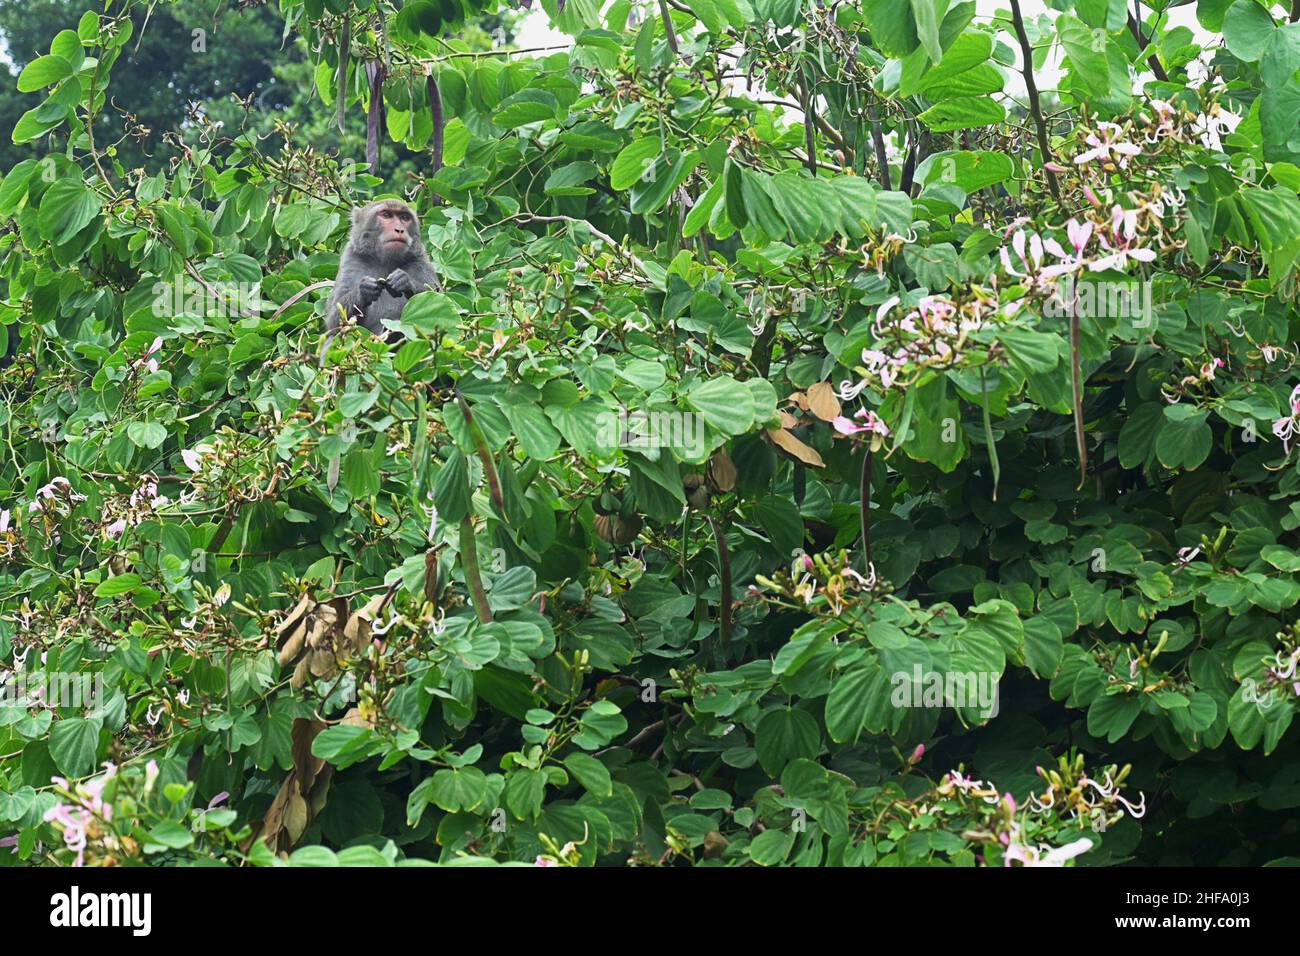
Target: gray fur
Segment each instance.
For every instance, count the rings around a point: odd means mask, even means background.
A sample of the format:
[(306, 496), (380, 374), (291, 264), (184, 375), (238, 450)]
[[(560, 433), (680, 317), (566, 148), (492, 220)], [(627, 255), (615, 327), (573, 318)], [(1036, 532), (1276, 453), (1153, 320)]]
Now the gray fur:
[[(418, 218), (409, 206), (396, 200), (381, 200), (353, 210), (349, 240), (342, 254), (336, 279), (327, 307), (326, 328), (331, 335), (339, 329), (343, 312), (358, 319), (359, 323), (375, 334), (385, 334), (384, 320), (394, 320), (399, 317), (410, 295), (440, 287), (423, 242)], [(407, 232), (409, 243), (404, 247), (378, 248), (380, 225), (377, 217), (382, 209), (401, 207), (412, 217)]]

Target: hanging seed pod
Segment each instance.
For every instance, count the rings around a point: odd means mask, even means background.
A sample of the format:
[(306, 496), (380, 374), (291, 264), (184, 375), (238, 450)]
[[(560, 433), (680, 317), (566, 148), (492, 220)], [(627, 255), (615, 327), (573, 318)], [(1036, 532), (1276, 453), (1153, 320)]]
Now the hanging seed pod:
[(637, 538), (643, 526), (641, 516), (631, 515), (626, 517), (615, 514), (596, 514), (593, 523), (597, 534), (604, 540), (620, 546), (629, 544)]
[(710, 492), (705, 483), (705, 477), (697, 473), (687, 474), (683, 479), (683, 487), (689, 507), (696, 509), (701, 509), (708, 506), (710, 498)]
[(347, 82), (350, 63), (350, 46), (351, 34), (349, 14), (344, 14), (340, 33), (339, 68), (336, 95), (336, 121), (339, 131), (343, 132), (345, 128), (345, 117), (348, 86)]

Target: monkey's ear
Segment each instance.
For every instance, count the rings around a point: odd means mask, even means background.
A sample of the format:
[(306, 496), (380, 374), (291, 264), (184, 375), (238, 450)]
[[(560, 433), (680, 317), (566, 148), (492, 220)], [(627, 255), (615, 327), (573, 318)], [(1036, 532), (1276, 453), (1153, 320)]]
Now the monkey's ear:
[(359, 225), (362, 221), (367, 208), (367, 206), (357, 206), (352, 209), (351, 214), (351, 221), (354, 226)]

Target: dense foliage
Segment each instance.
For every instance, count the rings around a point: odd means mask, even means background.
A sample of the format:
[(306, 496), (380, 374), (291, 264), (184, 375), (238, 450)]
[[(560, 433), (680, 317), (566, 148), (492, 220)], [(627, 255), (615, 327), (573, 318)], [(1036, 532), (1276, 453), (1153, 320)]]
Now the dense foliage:
[[(1300, 24), (1256, 0), (1198, 2), (1198, 31), (1170, 25), (1161, 3), (1051, 0), (1048, 12), (978, 16), (972, 0), (658, 0), (540, 2), (572, 46), (517, 55), (448, 39), (447, 29), (496, 8), (444, 0), (281, 0), (285, 33), (311, 61), (324, 118), (367, 113), (372, 166), (343, 159), (288, 125), (271, 139), (195, 119), (165, 169), (132, 170), (96, 132), (141, 17), (130, 3), (80, 17), (16, 81), (31, 103), (12, 139), (44, 146), (0, 182), (0, 322), (17, 355), (0, 379), (0, 662), (10, 690), (0, 710), (0, 859), (9, 864), (444, 862), (828, 865), (1286, 863), (1297, 852), (1300, 746), (1290, 728), (1300, 690), (1300, 483), (1295, 288), (1300, 232)], [(409, 302), (394, 346), (356, 329), (326, 342), (320, 327), (351, 204), (397, 191), (416, 202), (443, 287)], [(417, 154), (416, 176), (389, 180), (393, 142)]]

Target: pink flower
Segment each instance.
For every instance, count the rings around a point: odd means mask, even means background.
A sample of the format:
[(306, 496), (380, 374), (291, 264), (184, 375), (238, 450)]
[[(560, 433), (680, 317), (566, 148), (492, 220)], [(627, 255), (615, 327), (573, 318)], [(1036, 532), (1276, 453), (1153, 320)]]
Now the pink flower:
[(1081, 224), (1072, 218), (1066, 223), (1067, 234), (1076, 254), (1080, 255), (1091, 237), (1093, 230), (1093, 224), (1089, 220)]
[(105, 534), (112, 539), (116, 539), (120, 537), (127, 527), (127, 523), (124, 518), (120, 518), (110, 524), (105, 529)]
[(534, 861), (534, 865), (540, 867), (558, 867), (559, 863), (553, 859), (539, 854)]
[(909, 764), (914, 765), (920, 762), (924, 755), (926, 749), (924, 743), (919, 743), (914, 749), (909, 758)]
[(1086, 142), (1093, 148), (1077, 155), (1074, 159), (1074, 164), (1084, 164), (1096, 159), (1107, 161), (1114, 161), (1121, 169), (1127, 164), (1128, 158), (1141, 154), (1141, 148), (1119, 138), (1123, 131), (1119, 125), (1111, 122), (1102, 122), (1098, 124), (1098, 135), (1090, 133), (1086, 138)]
[(1300, 427), (1300, 384), (1292, 392), (1289, 399), (1289, 405), (1291, 409), (1291, 415), (1281, 417), (1275, 421), (1272, 427), (1272, 433), (1283, 442), (1284, 453), (1289, 453), (1289, 443)]
[[(1018, 261), (1015, 267), (1005, 246), (998, 251), (1005, 271), (1010, 275), (1018, 277), (1027, 277), (1032, 273), (1036, 274), (1040, 269), (1044, 247), (1041, 238), (1035, 233), (1028, 238), (1028, 255), (1026, 251), (1026, 233), (1022, 230), (1017, 230), (1012, 239), (1012, 246)], [(1025, 272), (1019, 271), (1020, 264), (1026, 268)]]
[(142, 358), (132, 364), (132, 368), (137, 368), (143, 365), (152, 373), (156, 373), (159, 369), (159, 365), (156, 359), (151, 357), (163, 346), (163, 339), (157, 336)]
[(1157, 254), (1149, 249), (1134, 245), (1134, 240), (1130, 238), (1116, 239), (1113, 246), (1107, 239), (1105, 235), (1100, 235), (1099, 240), (1103, 247), (1110, 251), (1110, 255), (1097, 259), (1090, 263), (1089, 267), (1091, 271), (1099, 271), (1110, 269), (1123, 270), (1127, 265), (1128, 260), (1132, 259), (1138, 262), (1150, 262), (1155, 260)]
[(847, 436), (852, 436), (864, 433), (879, 435), (886, 438), (891, 432), (886, 424), (868, 409), (860, 409), (854, 417), (864, 419), (865, 424), (859, 425), (852, 420), (844, 416), (839, 416), (831, 422), (837, 432)]

